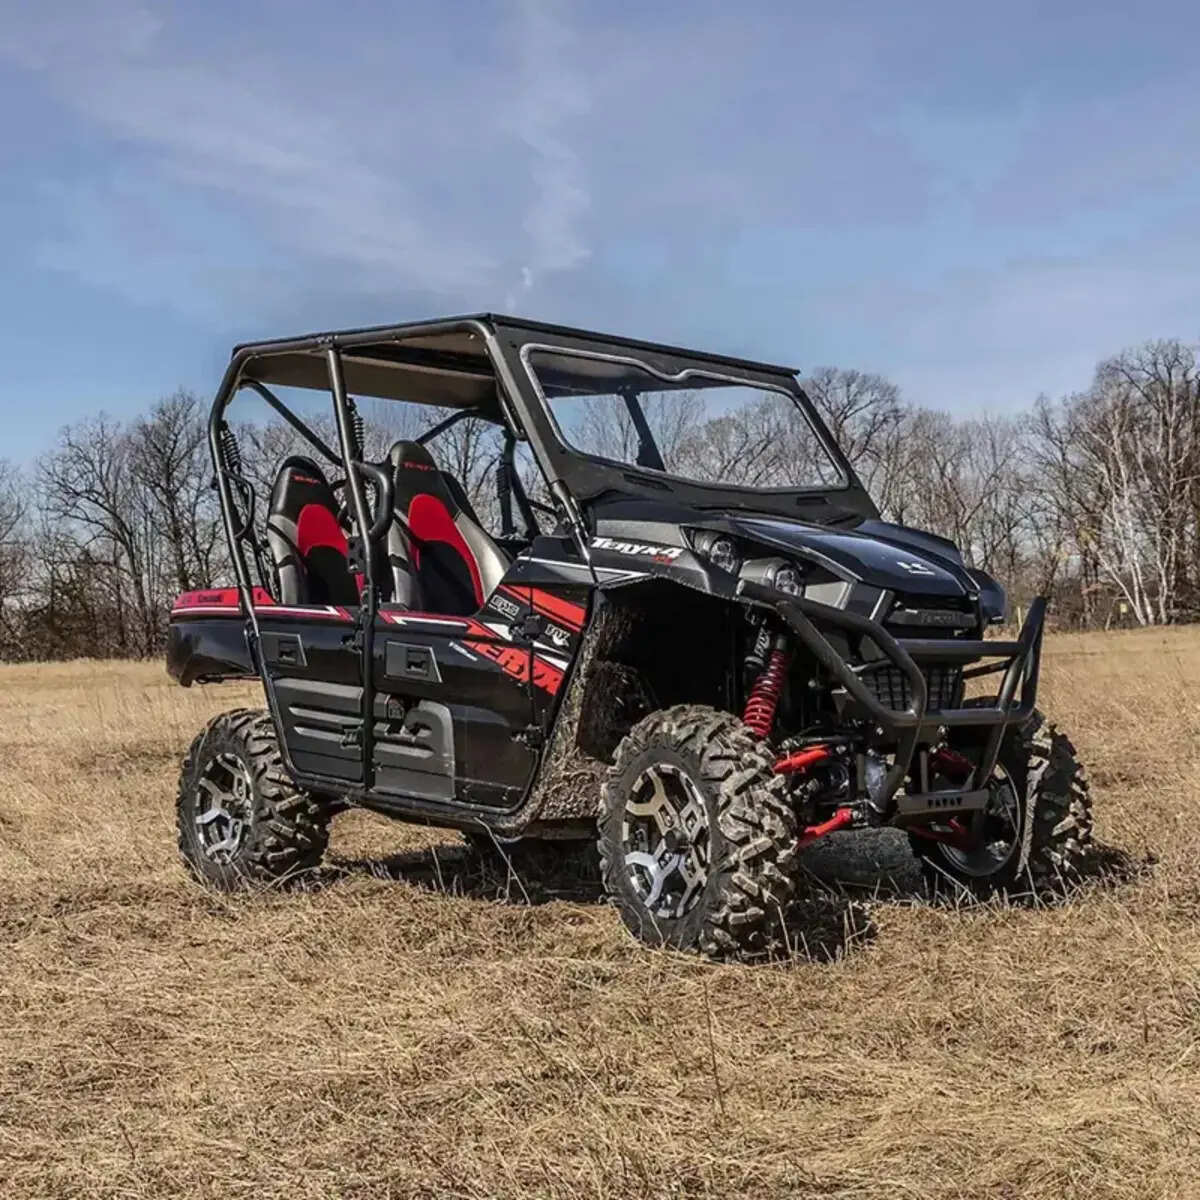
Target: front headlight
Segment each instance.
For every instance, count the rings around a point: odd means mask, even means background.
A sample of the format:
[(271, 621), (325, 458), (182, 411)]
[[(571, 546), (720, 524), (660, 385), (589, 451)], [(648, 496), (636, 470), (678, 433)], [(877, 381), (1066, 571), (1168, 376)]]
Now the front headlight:
[(772, 582), (776, 590), (791, 596), (801, 596), (804, 590), (804, 580), (801, 571), (794, 564), (786, 563), (776, 570)]
[(780, 557), (747, 560), (742, 572), (743, 577), (772, 588), (786, 595), (793, 596), (803, 595), (805, 587), (805, 568), (794, 560)]
[(710, 531), (698, 531), (693, 538), (696, 552), (714, 566), (732, 575), (737, 575), (741, 566), (741, 558), (734, 540), (725, 535)]

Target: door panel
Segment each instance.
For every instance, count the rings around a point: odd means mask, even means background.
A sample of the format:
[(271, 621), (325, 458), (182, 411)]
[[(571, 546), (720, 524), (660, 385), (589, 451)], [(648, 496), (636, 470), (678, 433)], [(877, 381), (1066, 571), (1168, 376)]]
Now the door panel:
[(462, 802), (507, 809), (518, 803), (526, 791), (579, 644), (590, 590), (588, 569), (570, 557), (574, 550), (558, 539), (539, 539), (537, 543), (550, 558), (540, 564), (527, 554), (515, 559), (502, 581), (474, 617), (448, 617), (386, 608), (380, 613), (376, 636), (375, 686), (390, 709), (389, 738), (381, 738), (376, 758), (379, 788), (414, 793), (419, 782), (427, 795), (434, 783), (383, 772), (390, 737), (403, 737), (402, 724), (412, 703), (443, 705), (450, 715), (454, 742), (440, 760), (430, 755), (428, 771), (444, 770), (453, 783), (450, 795)]
[(361, 659), (355, 643), (352, 611), (313, 607), (309, 612), (298, 606), (285, 616), (258, 611), (264, 665), (274, 690), (289, 754), (298, 772), (327, 776), (353, 784), (364, 782), (360, 739), (362, 695)]
[[(385, 609), (379, 615), (375, 645), (376, 713), (384, 718), (376, 746), (377, 785), (381, 791), (425, 795), (500, 808), (512, 807), (522, 795), (535, 763), (535, 750), (526, 739), (531, 717), (528, 650), (513, 646), (502, 623), (479, 618), (492, 616), (485, 611), (475, 618), (454, 618)], [(449, 743), (421, 760), (410, 758), (403, 771), (394, 771), (394, 746), (407, 742), (411, 735), (408, 725), (424, 726), (426, 743), (432, 745), (447, 727), (448, 717)], [(422, 773), (439, 778), (418, 778)]]

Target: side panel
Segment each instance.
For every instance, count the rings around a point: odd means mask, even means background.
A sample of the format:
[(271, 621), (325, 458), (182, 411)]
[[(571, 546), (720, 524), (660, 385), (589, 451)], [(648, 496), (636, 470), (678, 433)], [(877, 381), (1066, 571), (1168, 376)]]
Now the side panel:
[(252, 678), (256, 675), (247, 644), (245, 623), (236, 613), (232, 616), (185, 618), (172, 617), (168, 629), (166, 660), (168, 674), (183, 686), (229, 679)]
[(503, 808), (513, 807), (523, 793), (534, 764), (534, 754), (527, 737), (532, 717), (528, 649), (516, 645), (487, 611), (474, 618), (454, 618), (384, 609), (379, 615), (375, 644), (376, 729), (375, 786), (379, 792)]
[(528, 553), (515, 561), (499, 592), (499, 601), (520, 607), (512, 618), (517, 626), (530, 632), (534, 655), (533, 722), (546, 742), (577, 658), (593, 590), (593, 571), (581, 560), (570, 538), (538, 537)]
[(357, 784), (363, 783), (362, 754), (359, 738), (362, 696), (361, 668), (351, 611), (312, 609), (297, 617), (273, 614), (270, 609), (258, 609), (264, 667), (272, 682), (289, 753), (298, 772), (322, 775)]
[[(387, 609), (381, 610), (376, 637), (375, 681), (378, 692), (376, 738), (376, 786), (379, 791), (441, 799), (504, 810), (517, 806), (528, 788), (575, 653), (586, 613), (588, 590), (578, 572), (548, 559), (542, 564), (527, 554), (517, 559), (481, 610), (472, 617), (451, 617)], [(452, 745), (428, 753), (422, 762), (414, 756), (412, 720), (429, 727), (432, 712), (448, 711), (453, 729)], [(540, 538), (548, 555), (562, 554), (559, 541)], [(440, 733), (428, 728), (425, 745), (432, 747)], [(442, 772), (448, 770), (454, 785), (450, 789)]]

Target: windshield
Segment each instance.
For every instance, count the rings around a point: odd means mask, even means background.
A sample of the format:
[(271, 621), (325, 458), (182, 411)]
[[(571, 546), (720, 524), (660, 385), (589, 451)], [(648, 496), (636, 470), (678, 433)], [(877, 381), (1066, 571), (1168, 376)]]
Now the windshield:
[(565, 444), (586, 455), (659, 472), (702, 484), (744, 488), (793, 490), (842, 486), (847, 482), (794, 396), (784, 390), (695, 371), (667, 379), (634, 360), (530, 348), (524, 358)]

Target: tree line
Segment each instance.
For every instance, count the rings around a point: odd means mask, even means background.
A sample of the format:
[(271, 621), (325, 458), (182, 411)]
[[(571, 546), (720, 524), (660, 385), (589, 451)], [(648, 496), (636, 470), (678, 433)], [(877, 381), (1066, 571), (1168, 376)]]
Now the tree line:
[[(817, 369), (804, 380), (805, 388), (887, 519), (939, 533), (957, 543), (970, 565), (986, 567), (1004, 583), (1015, 608), (1041, 592), (1051, 598), (1054, 625), (1070, 628), (1165, 624), (1200, 619), (1200, 381), (1195, 346), (1170, 340), (1150, 342), (1100, 363), (1089, 388), (1054, 402), (1042, 396), (1027, 412), (961, 418), (905, 400), (896, 385), (880, 375), (833, 367)], [(172, 599), (177, 593), (229, 582), (231, 574), (209, 456), (206, 401), (179, 391), (130, 421), (97, 416), (64, 427), (52, 449), (27, 467), (0, 461), (0, 659), (31, 660), (77, 656), (143, 657), (161, 652)], [(437, 441), (438, 460), (463, 481), (484, 518), (495, 515), (496, 438), (487, 426), (466, 420)], [(245, 473), (259, 487), (259, 525), (275, 470), (285, 454), (306, 451), (292, 430), (280, 423), (237, 426)], [(368, 454), (381, 457), (395, 436), (412, 436), (406, 425), (431, 416), (380, 402), (368, 412)]]

